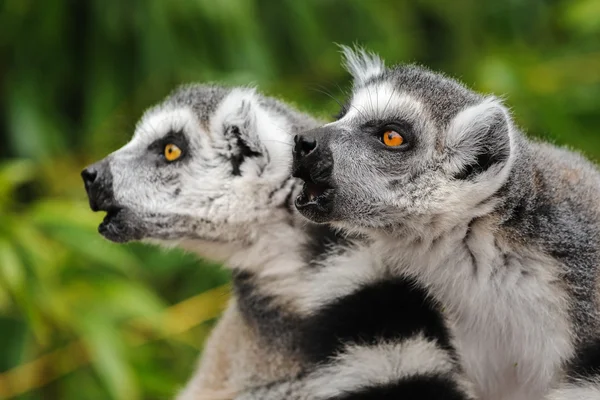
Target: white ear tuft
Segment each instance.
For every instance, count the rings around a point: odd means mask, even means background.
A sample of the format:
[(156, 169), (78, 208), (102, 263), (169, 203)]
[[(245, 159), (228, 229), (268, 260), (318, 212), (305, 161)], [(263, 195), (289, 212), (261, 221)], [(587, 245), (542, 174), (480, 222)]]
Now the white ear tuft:
[[(223, 101), (219, 109), (222, 113), (219, 120), (220, 128), (226, 143), (222, 154), (232, 162), (232, 173), (237, 176), (246, 175), (250, 173), (259, 174), (264, 168), (268, 160), (266, 149), (260, 138), (258, 130), (258, 114), (260, 106), (258, 95), (254, 89), (237, 89), (231, 91)], [(243, 162), (250, 159), (255, 160), (251, 163)]]
[(236, 88), (225, 98), (220, 108), (223, 113), (223, 123), (227, 125), (236, 125), (242, 130), (253, 134), (256, 129), (256, 119), (257, 97), (255, 89), (242, 89)]
[(356, 47), (353, 49), (347, 46), (341, 45), (340, 46), (343, 57), (342, 63), (354, 78), (354, 86), (359, 86), (365, 83), (369, 79), (382, 73), (385, 69), (385, 65), (383, 61), (380, 57), (373, 53), (368, 52), (362, 48)]
[(225, 138), (229, 139), (238, 140), (247, 148), (254, 150), (261, 148), (261, 143), (258, 136), (258, 127), (257, 114), (259, 106), (258, 101), (258, 97), (255, 89), (237, 88), (231, 91), (223, 100), (211, 121), (211, 130), (215, 132), (223, 132)]
[(448, 171), (460, 179), (466, 179), (486, 171), (495, 166), (504, 166), (510, 158), (512, 141), (510, 116), (507, 110), (497, 98), (490, 97), (478, 104), (464, 109), (454, 117), (446, 133), (445, 147), (446, 165)]

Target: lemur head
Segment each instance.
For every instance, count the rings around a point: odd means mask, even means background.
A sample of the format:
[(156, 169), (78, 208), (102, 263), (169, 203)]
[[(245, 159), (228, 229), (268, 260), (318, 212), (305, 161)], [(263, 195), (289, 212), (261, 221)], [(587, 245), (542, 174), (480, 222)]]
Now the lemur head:
[(262, 218), (277, 218), (273, 208), (286, 207), (291, 181), (288, 175), (291, 156), (289, 150), (294, 132), (316, 126), (316, 122), (272, 99), (261, 96), (252, 88), (228, 88), (206, 85), (193, 85), (179, 88), (158, 105), (146, 111), (137, 125), (132, 140), (124, 146), (81, 172), (93, 211), (106, 211), (107, 215), (99, 227), (99, 232), (108, 239), (117, 242), (152, 239), (168, 244), (197, 240), (217, 243), (251, 239), (248, 227), (269, 222)]
[(336, 121), (297, 136), (295, 140), (293, 172), (305, 181), (304, 189), (296, 200), (297, 209), (306, 217), (317, 222), (327, 222), (339, 227), (365, 231), (402, 228), (422, 231), (424, 226), (435, 225), (437, 229), (452, 225), (457, 219), (470, 217), (482, 211), (487, 201), (505, 182), (515, 154), (516, 133), (507, 110), (497, 98), (483, 96), (468, 89), (456, 81), (418, 66), (408, 64), (387, 69), (379, 58), (362, 50), (343, 49), (347, 66), (354, 79), (352, 94)]

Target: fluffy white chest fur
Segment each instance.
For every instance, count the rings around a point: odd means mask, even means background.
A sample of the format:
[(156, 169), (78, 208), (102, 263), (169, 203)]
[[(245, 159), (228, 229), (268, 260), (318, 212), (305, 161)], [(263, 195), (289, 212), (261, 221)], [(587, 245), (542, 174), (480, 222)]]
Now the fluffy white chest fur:
[(431, 292), (443, 305), (454, 331), (457, 349), (466, 373), (475, 385), (480, 398), (491, 400), (531, 400), (542, 399), (560, 374), (562, 363), (574, 353), (566, 301), (560, 278), (560, 266), (540, 254), (533, 254), (505, 241), (485, 222), (456, 228), (449, 234), (425, 244), (406, 246), (407, 252), (400, 253), (397, 245), (388, 240), (382, 252), (389, 254), (402, 273), (408, 273), (430, 288)]

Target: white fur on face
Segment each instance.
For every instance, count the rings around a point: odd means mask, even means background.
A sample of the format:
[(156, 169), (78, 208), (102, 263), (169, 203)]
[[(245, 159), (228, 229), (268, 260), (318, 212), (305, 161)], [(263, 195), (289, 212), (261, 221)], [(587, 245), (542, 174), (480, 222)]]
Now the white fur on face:
[[(142, 118), (131, 141), (110, 156), (109, 166), (112, 173), (114, 196), (119, 205), (126, 207), (143, 221), (147, 239), (161, 240), (170, 245), (197, 240), (211, 242), (211, 252), (219, 247), (215, 242), (248, 242), (255, 239), (252, 232), (256, 223), (270, 223), (285, 217), (273, 211), (274, 203), (282, 204), (291, 189), (290, 185), (285, 184), (290, 170), (283, 164), (290, 164), (292, 137), (281, 132), (290, 129), (286, 120), (270, 114), (261, 107), (254, 89), (233, 89), (223, 99), (204, 124), (192, 108), (170, 104), (151, 110)], [(159, 157), (163, 147), (152, 148), (153, 144), (175, 132), (181, 132), (188, 144), (181, 161), (167, 163)], [(243, 157), (237, 172), (232, 164), (232, 159), (249, 148), (252, 155)], [(246, 148), (240, 149), (240, 140)]]
[[(110, 155), (110, 168), (113, 178), (113, 190), (115, 199), (120, 205), (128, 207), (140, 214), (159, 213), (181, 213), (191, 205), (191, 196), (181, 199), (173, 198), (172, 193), (176, 190), (210, 190), (210, 183), (200, 187), (200, 182), (188, 178), (191, 168), (177, 164), (169, 165), (159, 163), (161, 148), (155, 149), (153, 155), (148, 148), (152, 143), (166, 136), (171, 132), (181, 131), (188, 139), (190, 146), (190, 152), (206, 147), (206, 132), (201, 128), (197, 118), (191, 110), (186, 108), (159, 110), (155, 113), (145, 116), (138, 124), (132, 140), (123, 147)], [(201, 162), (199, 156), (194, 162)], [(191, 213), (188, 208), (184, 213)]]
[(163, 137), (170, 131), (182, 130), (186, 132), (191, 136), (198, 138), (207, 132), (201, 131), (197, 117), (190, 108), (176, 108), (174, 109), (160, 109), (150, 114), (145, 114), (141, 120), (137, 124), (132, 140), (119, 151), (127, 149), (130, 146), (135, 146), (144, 143), (148, 144), (155, 140)]
[(424, 114), (424, 109), (422, 104), (415, 98), (407, 94), (399, 93), (395, 87), (388, 83), (384, 82), (382, 83), (374, 83), (358, 89), (353, 95), (351, 102), (351, 106), (346, 115), (341, 119), (329, 125), (336, 124), (344, 125), (345, 123), (358, 120), (364, 123), (372, 119), (380, 119), (389, 118), (393, 116), (417, 123)]

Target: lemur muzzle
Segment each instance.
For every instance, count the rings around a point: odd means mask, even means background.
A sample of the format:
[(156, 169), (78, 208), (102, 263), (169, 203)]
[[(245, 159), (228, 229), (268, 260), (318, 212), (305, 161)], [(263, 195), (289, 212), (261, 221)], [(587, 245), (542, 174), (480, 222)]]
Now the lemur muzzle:
[(102, 210), (107, 211), (111, 208), (115, 207), (115, 203), (112, 185), (112, 175), (108, 166), (108, 161), (104, 159), (84, 169), (81, 174), (89, 200), (90, 208), (94, 211), (98, 211)]

